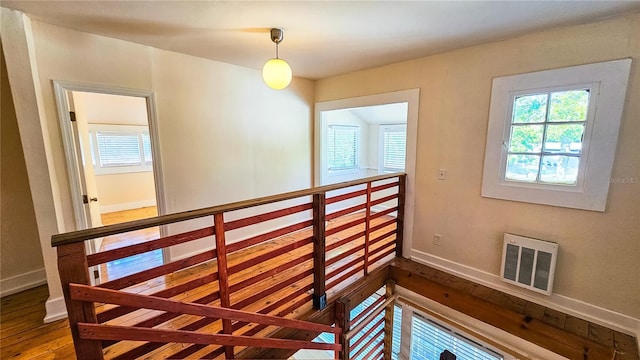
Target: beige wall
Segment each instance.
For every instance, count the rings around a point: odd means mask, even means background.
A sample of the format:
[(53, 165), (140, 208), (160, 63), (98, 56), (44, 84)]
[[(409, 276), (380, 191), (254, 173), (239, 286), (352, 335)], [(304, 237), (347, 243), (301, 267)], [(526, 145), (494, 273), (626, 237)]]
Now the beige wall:
[[(153, 49), (153, 74), (154, 88), (157, 92), (160, 142), (165, 185), (167, 210), (173, 212), (221, 204), (311, 187), (312, 166), (311, 123), (313, 96), (313, 82), (296, 78), (286, 90), (273, 91), (263, 83), (259, 71), (226, 64), (213, 62), (168, 51)], [(182, 257), (202, 247), (211, 246), (213, 242), (205, 240), (197, 244), (188, 244), (172, 250), (172, 257)], [(203, 226), (210, 226), (211, 218), (203, 220)]]
[[(0, 82), (0, 112), (0, 172), (0, 286), (0, 294), (5, 295), (15, 290), (22, 289), (22, 285), (31, 285), (35, 281), (44, 282), (43, 261), (33, 205), (18, 126), (4, 59), (3, 51), (1, 55)], [(34, 279), (34, 275), (39, 279)]]
[(95, 177), (101, 211), (102, 213), (123, 210), (130, 208), (141, 207), (143, 203), (149, 206), (152, 206), (147, 204), (155, 203), (156, 197), (154, 183), (153, 172), (148, 171), (142, 172), (114, 174), (96, 175)]
[[(640, 183), (640, 141), (640, 69), (638, 65), (640, 54), (640, 15), (636, 14), (590, 24), (553, 29), (512, 39), (321, 80), (316, 83), (316, 101), (325, 101), (419, 87), (421, 91), (418, 132), (414, 240), (413, 248), (418, 256), (434, 256), (481, 273), (499, 274), (502, 233), (509, 232), (558, 242), (560, 246), (554, 290), (560, 295), (640, 319)], [(613, 172), (613, 178), (631, 178), (637, 181), (611, 184), (607, 208), (604, 213), (482, 198), (480, 194), (489, 108), (491, 83), (493, 77), (616, 59), (626, 57), (634, 58)], [(448, 180), (437, 181), (438, 168), (448, 168)], [(442, 234), (442, 246), (432, 244), (433, 233)]]
[[(151, 89), (155, 92), (160, 141), (159, 145), (165, 176), (163, 180), (168, 211), (184, 210), (309, 187), (311, 183), (311, 124), (313, 93), (313, 81), (295, 79), (290, 87), (282, 91), (272, 91), (263, 84), (260, 71), (169, 52), (118, 40), (66, 29), (34, 21), (32, 25), (35, 54), (33, 58), (39, 78), (44, 112), (45, 142), (52, 169), (52, 189), (56, 203), (59, 232), (75, 229), (64, 155), (52, 85), (52, 79), (139, 89)], [(45, 262), (55, 268), (56, 256), (45, 248), (49, 239), (42, 239)], [(61, 290), (54, 285), (50, 287), (51, 297), (59, 301)]]

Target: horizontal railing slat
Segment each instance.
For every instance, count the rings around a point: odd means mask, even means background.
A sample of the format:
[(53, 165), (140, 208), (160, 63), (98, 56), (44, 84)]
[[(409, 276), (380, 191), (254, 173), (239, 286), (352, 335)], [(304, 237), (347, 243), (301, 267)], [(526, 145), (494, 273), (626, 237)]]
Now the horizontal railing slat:
[(284, 271), (296, 265), (303, 263), (312, 259), (313, 255), (312, 252), (308, 254), (292, 260), (282, 265), (276, 267), (268, 271), (261, 273), (254, 277), (247, 279), (236, 284), (230, 286), (229, 289), (230, 293), (233, 293), (245, 287), (249, 286), (283, 271)]
[(239, 346), (246, 346), (266, 348), (293, 349), (338, 350), (342, 347), (338, 344), (322, 343), (318, 343), (296, 340), (265, 338), (257, 338), (248, 336), (244, 336), (220, 334), (207, 334), (190, 331), (140, 328), (86, 323), (78, 323), (80, 338), (92, 340), (113, 340), (120, 339), (136, 341), (145, 341), (169, 343), (185, 343), (208, 344)]
[(287, 208), (269, 212), (245, 218), (226, 222), (224, 226), (226, 231), (229, 231), (263, 222), (279, 218), (285, 216), (295, 214), (304, 211), (312, 209), (312, 203), (307, 203)]
[(372, 207), (379, 204), (392, 200), (399, 198), (397, 193), (395, 194), (389, 195), (378, 199), (372, 200), (370, 204)]
[(325, 232), (326, 236), (329, 236), (342, 231), (358, 225), (362, 224), (366, 222), (366, 218), (362, 217), (363, 218), (357, 219), (355, 220), (345, 224), (329, 229), (325, 230), (327, 231)]
[(119, 248), (88, 255), (87, 258), (88, 266), (93, 266), (115, 260), (151, 251), (176, 245), (214, 235), (214, 227), (209, 227), (169, 236), (137, 244), (126, 246)]
[(329, 266), (353, 254), (364, 249), (365, 245), (364, 243), (363, 243), (347, 251), (340, 253), (337, 255), (333, 257), (328, 257), (326, 261), (326, 266)]
[(397, 207), (393, 207), (380, 211), (371, 214), (371, 218), (372, 220), (376, 218), (384, 216), (396, 211), (397, 211)]
[(372, 186), (371, 192), (373, 193), (386, 189), (399, 186), (399, 182), (398, 181), (394, 181), (396, 182), (393, 182), (377, 186), (373, 187)]
[(193, 256), (156, 267), (137, 273), (100, 284), (98, 287), (110, 289), (121, 289), (161, 276), (166, 275), (185, 268), (216, 258), (216, 250), (214, 249)]
[[(163, 298), (169, 298), (218, 280), (218, 272), (197, 278), (188, 282), (159, 291), (154, 293), (148, 295)], [(136, 310), (136, 307), (126, 307), (120, 306), (104, 311), (97, 315), (98, 322), (102, 323), (127, 314)]]
[(349, 199), (360, 196), (366, 195), (367, 191), (366, 189), (362, 189), (344, 194), (334, 196), (326, 198), (326, 205)]
[(326, 246), (326, 252), (328, 252), (348, 243), (365, 236), (365, 231), (362, 231), (336, 242)]
[(305, 330), (338, 333), (340, 332), (339, 328), (332, 327), (327, 325), (312, 323), (299, 320), (282, 318), (266, 315), (250, 313), (238, 310), (213, 307), (200, 304), (190, 303), (185, 303), (168, 299), (158, 298), (142, 295), (126, 293), (121, 291), (106, 289), (102, 289), (85, 285), (74, 284), (70, 284), (70, 295), (73, 300), (95, 302), (100, 302), (128, 306), (137, 306), (143, 308), (171, 312), (179, 312), (185, 314), (242, 321), (259, 323)]
[(227, 253), (229, 254), (261, 243), (290, 233), (310, 227), (312, 224), (312, 220), (308, 220), (302, 222), (284, 227), (265, 233), (254, 236), (244, 240), (240, 241), (227, 245)]
[(251, 258), (244, 261), (243, 262), (229, 267), (228, 270), (229, 275), (236, 273), (258, 264), (277, 257), (288, 252), (302, 247), (311, 244), (311, 237), (307, 237), (290, 244), (271, 250), (267, 252)]
[(341, 216), (355, 212), (366, 208), (366, 203), (362, 203), (348, 208), (333, 212), (333, 213), (326, 214), (325, 219), (327, 221), (337, 218)]

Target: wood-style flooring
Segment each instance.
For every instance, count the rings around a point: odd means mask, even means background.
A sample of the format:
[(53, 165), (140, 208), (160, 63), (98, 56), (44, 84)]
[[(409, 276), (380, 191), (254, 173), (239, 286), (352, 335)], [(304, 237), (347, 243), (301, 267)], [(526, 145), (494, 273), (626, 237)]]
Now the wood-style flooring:
[[(73, 359), (75, 355), (72, 339), (67, 319), (46, 324), (42, 322), (45, 315), (45, 304), (49, 295), (47, 286), (43, 285), (20, 293), (2, 298), (0, 305), (0, 359)], [(115, 261), (102, 265), (102, 280), (106, 281), (110, 279), (117, 278), (162, 264), (162, 252), (158, 250), (132, 257)], [(157, 227), (129, 233), (125, 235), (117, 235), (105, 237), (100, 250), (104, 251), (114, 248), (130, 245), (158, 238), (159, 234)], [(156, 206), (102, 214), (102, 225), (107, 225), (157, 216)]]
[[(139, 272), (143, 270), (159, 266), (163, 264), (163, 259), (162, 250), (157, 250), (121, 259), (116, 260), (100, 265), (101, 282), (104, 282)], [(158, 227), (154, 227), (105, 237), (104, 236), (100, 251), (104, 251), (145, 242), (156, 239), (160, 236)], [(101, 217), (103, 225), (108, 225), (147, 218), (157, 216), (157, 208), (153, 206), (135, 209), (102, 214)]]

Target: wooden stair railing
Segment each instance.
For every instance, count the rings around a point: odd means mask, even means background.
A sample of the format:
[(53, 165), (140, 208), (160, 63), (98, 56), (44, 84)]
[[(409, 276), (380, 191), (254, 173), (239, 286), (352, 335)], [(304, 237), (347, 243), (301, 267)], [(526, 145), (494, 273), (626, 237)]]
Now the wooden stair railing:
[(337, 357), (341, 347), (337, 340), (341, 332), (341, 328), (309, 322), (210, 306), (201, 304), (187, 303), (145, 295), (141, 295), (77, 284), (69, 284), (71, 300), (84, 302), (92, 305), (96, 302), (164, 311), (170, 313), (177, 313), (201, 316), (207, 318), (240, 321), (265, 325), (333, 333), (336, 337), (336, 343), (318, 343), (305, 341), (220, 334), (207, 334), (201, 332), (178, 330), (153, 329), (130, 326), (118, 326), (93, 323), (78, 323), (79, 338), (83, 340), (124, 340), (147, 341), (158, 343), (177, 343), (212, 344), (231, 346), (247, 346), (268, 348), (330, 350), (335, 352)]
[[(155, 351), (163, 345), (153, 341), (116, 348), (123, 339), (114, 335), (100, 342), (81, 335), (79, 324), (106, 324), (119, 327), (123, 322), (140, 329), (140, 334), (171, 321), (179, 323), (172, 331), (193, 331), (213, 326), (214, 318), (187, 319), (179, 312), (154, 313), (148, 316), (138, 316), (140, 306), (117, 304), (96, 307), (91, 303), (71, 297), (71, 289), (81, 285), (90, 286), (89, 268), (152, 251), (186, 244), (196, 241), (207, 241), (209, 250), (142, 271), (106, 281), (91, 288), (142, 294), (149, 296), (248, 312), (285, 316), (307, 305), (319, 310), (328, 305), (327, 295), (343, 290), (350, 283), (382, 265), (396, 254), (401, 254), (404, 205), (405, 174), (390, 174), (234, 203), (52, 236), (52, 245), (58, 248), (58, 265), (76, 352), (78, 358), (99, 358), (107, 347), (110, 356), (117, 359), (135, 358)], [(169, 234), (154, 240), (93, 254), (86, 255), (84, 241), (96, 238), (166, 225)], [(250, 326), (248, 322), (223, 318), (221, 329), (215, 330), (223, 335), (253, 336), (267, 330), (268, 324)], [(174, 357), (184, 357), (205, 350), (206, 343), (195, 343), (179, 350)], [(234, 345), (225, 345), (223, 351), (227, 358), (234, 358)], [(166, 278), (173, 279), (162, 288), (149, 285)]]

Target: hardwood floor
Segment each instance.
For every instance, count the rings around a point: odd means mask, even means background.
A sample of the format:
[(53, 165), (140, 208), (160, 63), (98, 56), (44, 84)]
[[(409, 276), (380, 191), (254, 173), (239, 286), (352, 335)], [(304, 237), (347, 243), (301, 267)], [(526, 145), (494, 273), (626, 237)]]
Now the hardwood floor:
[(0, 304), (0, 359), (73, 359), (75, 355), (72, 339), (67, 319), (46, 324), (42, 320), (45, 315), (45, 303), (48, 297), (48, 290), (46, 285), (2, 298)]
[[(101, 265), (100, 269), (102, 282), (120, 278), (147, 269), (162, 265), (163, 259), (161, 250), (153, 251), (106, 263)], [(104, 237), (100, 251), (104, 251), (144, 242), (159, 238), (159, 228), (155, 227), (154, 228), (144, 229), (127, 233)], [(147, 218), (157, 216), (157, 208), (154, 206), (102, 214), (101, 217), (103, 225), (108, 225)]]

